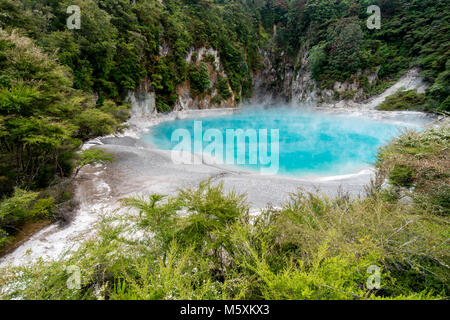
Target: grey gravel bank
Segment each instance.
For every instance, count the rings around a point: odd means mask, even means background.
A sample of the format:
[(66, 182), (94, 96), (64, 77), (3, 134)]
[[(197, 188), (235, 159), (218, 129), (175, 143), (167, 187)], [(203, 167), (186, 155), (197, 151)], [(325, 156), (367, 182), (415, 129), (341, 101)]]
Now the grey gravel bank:
[(344, 176), (322, 178), (300, 179), (285, 176), (271, 175), (262, 175), (258, 172), (242, 170), (238, 168), (218, 165), (200, 164), (191, 165), (179, 164), (174, 164), (171, 158), (171, 152), (166, 150), (160, 150), (135, 138), (129, 137), (101, 138), (102, 145), (97, 146), (115, 155), (115, 160), (107, 171), (110, 179), (116, 182), (111, 187), (115, 194), (128, 194), (132, 192), (147, 194), (157, 193), (168, 195), (175, 195), (178, 189), (188, 187), (194, 187), (202, 181), (209, 179), (214, 183), (222, 182), (227, 190), (234, 190), (240, 193), (245, 193), (251, 206), (255, 209), (264, 207), (269, 204), (277, 206), (287, 200), (290, 193), (296, 192), (300, 188), (306, 191), (321, 192), (329, 196), (334, 196), (339, 192), (347, 192), (354, 196), (362, 194), (365, 186), (374, 175), (373, 170), (365, 170), (357, 174)]

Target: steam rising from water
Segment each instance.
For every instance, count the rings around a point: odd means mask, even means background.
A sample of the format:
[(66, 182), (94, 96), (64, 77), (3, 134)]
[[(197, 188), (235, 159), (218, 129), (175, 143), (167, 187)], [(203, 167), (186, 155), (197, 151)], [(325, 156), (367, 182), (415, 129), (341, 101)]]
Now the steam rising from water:
[[(255, 129), (279, 130), (279, 174), (294, 176), (316, 176), (350, 174), (372, 166), (375, 160), (378, 149), (400, 134), (401, 130), (408, 128), (420, 129), (426, 120), (416, 116), (415, 122), (411, 121), (415, 114), (404, 122), (397, 116), (393, 121), (379, 112), (359, 112), (355, 113), (341, 112), (319, 112), (306, 109), (291, 108), (287, 107), (267, 108), (253, 106), (244, 108), (240, 113), (216, 117), (210, 117), (198, 119), (187, 119), (162, 123), (150, 129), (150, 133), (141, 137), (144, 141), (149, 142), (162, 149), (170, 150), (176, 145), (171, 140), (171, 136), (174, 131), (181, 128), (189, 131), (194, 140), (203, 138), (193, 136), (194, 121), (202, 120), (203, 132), (209, 129), (219, 129), (223, 134), (223, 141), (226, 141), (225, 133), (227, 129)], [(255, 170), (260, 169), (260, 165), (250, 165), (248, 161), (243, 167)], [(246, 139), (246, 150), (250, 150), (249, 145), (250, 141)], [(271, 150), (270, 139), (268, 149)], [(235, 149), (239, 148), (235, 141)]]
[(123, 137), (97, 138), (84, 146), (97, 145), (118, 155), (114, 164), (115, 168), (87, 167), (80, 172), (84, 177), (77, 188), (77, 196), (82, 204), (69, 225), (61, 226), (55, 224), (37, 233), (12, 253), (0, 259), (0, 267), (11, 265), (24, 265), (39, 258), (57, 260), (64, 251), (74, 249), (95, 230), (94, 224), (105, 214), (120, 214), (118, 199), (140, 193), (176, 194), (178, 188), (197, 183), (209, 177), (217, 177), (225, 171), (221, 167), (201, 166), (193, 170), (170, 163), (170, 157), (164, 156), (165, 152), (136, 143), (133, 137), (141, 137), (143, 132), (149, 133), (143, 139), (157, 144), (159, 148), (170, 148), (170, 133), (172, 129), (192, 126), (194, 118), (202, 120), (205, 127), (214, 127), (220, 129), (243, 127), (254, 129), (276, 127), (280, 128), (280, 162), (282, 174), (295, 175), (328, 175), (314, 179), (293, 179), (281, 176), (266, 176), (232, 172), (220, 177), (227, 187), (247, 194), (254, 208), (261, 208), (268, 203), (282, 204), (290, 192), (295, 192), (299, 186), (313, 193), (318, 188), (327, 195), (334, 196), (340, 187), (354, 195), (359, 195), (372, 176), (369, 170), (354, 175), (334, 177), (340, 174), (349, 172), (354, 173), (360, 168), (369, 166), (373, 161), (378, 144), (383, 144), (405, 127), (420, 128), (431, 121), (430, 117), (420, 112), (384, 112), (369, 110), (323, 110), (316, 112), (296, 105), (291, 108), (279, 108), (273, 104), (270, 109), (246, 107), (234, 116), (232, 109), (205, 110), (193, 110), (154, 115), (150, 118), (137, 119)]

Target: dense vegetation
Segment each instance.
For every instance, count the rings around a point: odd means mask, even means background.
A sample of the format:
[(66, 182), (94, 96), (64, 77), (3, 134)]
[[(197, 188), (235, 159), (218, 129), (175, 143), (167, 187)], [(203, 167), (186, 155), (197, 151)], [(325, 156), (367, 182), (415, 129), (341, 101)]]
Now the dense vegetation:
[[(54, 0), (31, 1), (27, 0), (0, 0), (0, 198), (12, 196), (16, 187), (21, 189), (11, 201), (22, 201), (22, 190), (38, 191), (71, 175), (74, 168), (78, 166), (75, 152), (84, 140), (120, 130), (128, 115), (127, 105), (122, 104), (127, 90), (136, 88), (146, 78), (156, 93), (156, 106), (159, 111), (170, 111), (177, 98), (176, 86), (186, 80), (190, 80), (193, 94), (200, 94), (209, 89), (209, 74), (206, 64), (188, 64), (185, 59), (190, 49), (201, 46), (217, 48), (227, 77), (221, 77), (218, 83), (219, 99), (229, 99), (232, 95), (227, 86), (232, 88), (236, 101), (251, 94), (251, 71), (257, 67), (256, 22), (239, 2), (222, 3), (211, 5), (208, 1), (202, 2), (165, 1), (164, 6), (155, 0), (139, 0), (134, 4), (127, 0), (68, 0), (64, 1)], [(23, 223), (34, 219), (37, 215), (21, 213), (0, 212), (0, 248)], [(67, 6), (76, 4), (82, 9), (82, 28), (78, 30), (67, 30)], [(58, 207), (70, 197), (70, 187), (49, 197)], [(29, 197), (28, 206), (33, 207), (35, 197)], [(164, 55), (159, 53), (167, 47), (169, 52)], [(102, 161), (102, 155), (97, 155), (98, 160)]]
[[(193, 95), (201, 95), (217, 88), (218, 99), (242, 101), (252, 95), (252, 75), (262, 69), (263, 53), (270, 51), (274, 68), (281, 76), (287, 61), (296, 63), (295, 70), (301, 70), (304, 59), (298, 59), (306, 50), (308, 69), (323, 88), (331, 88), (334, 82), (356, 78), (367, 96), (380, 92), (411, 67), (419, 67), (430, 86), (423, 95), (413, 91), (401, 92), (387, 99), (380, 110), (400, 110), (449, 111), (450, 69), (450, 4), (444, 0), (165, 0), (0, 0), (0, 218), (0, 251), (26, 222), (57, 217), (60, 211), (72, 208), (70, 178), (86, 164), (112, 161), (112, 156), (95, 150), (76, 153), (86, 139), (122, 130), (129, 106), (123, 103), (126, 94), (146, 80), (156, 95), (156, 108), (161, 112), (172, 110), (178, 97), (177, 86), (188, 81)], [(447, 296), (448, 258), (447, 252), (449, 199), (448, 125), (439, 130), (406, 134), (380, 152), (380, 177), (388, 177), (392, 187), (382, 189), (377, 184), (364, 199), (350, 200), (346, 197), (331, 199), (299, 193), (281, 210), (270, 209), (254, 221), (248, 215), (247, 205), (239, 195), (225, 195), (220, 188), (203, 185), (197, 190), (188, 190), (169, 200), (154, 196), (149, 199), (129, 200), (125, 204), (142, 212), (139, 216), (131, 214), (129, 218), (136, 223), (119, 225), (105, 221), (99, 235), (67, 261), (23, 269), (22, 280), (37, 283), (18, 294), (31, 298), (93, 298), (99, 296), (113, 298), (361, 298), (365, 297), (410, 298)], [(225, 76), (219, 72), (213, 89), (209, 78), (210, 56), (199, 63), (188, 63), (186, 58), (193, 49), (201, 47), (217, 49)], [(68, 263), (79, 265), (84, 271), (82, 291), (70, 291), (65, 287), (66, 275), (62, 268)], [(383, 290), (367, 291), (363, 285), (367, 265), (379, 265), (384, 270)], [(82, 27), (78, 30), (67, 30), (67, 6), (76, 4), (82, 9)], [(381, 30), (369, 30), (366, 26), (367, 6), (380, 5), (382, 14)], [(137, 231), (154, 234), (137, 241), (126, 240), (125, 233)], [(185, 218), (175, 214), (180, 207), (194, 213)], [(373, 83), (368, 82), (367, 71), (379, 74)], [(114, 261), (108, 255), (113, 251), (119, 253)]]
[[(98, 104), (102, 104), (104, 98), (121, 99), (128, 89), (134, 89), (144, 78), (148, 78), (156, 95), (158, 111), (167, 111), (172, 108), (177, 98), (176, 85), (187, 79), (192, 79), (191, 71), (185, 58), (192, 47), (212, 47), (217, 49), (233, 90), (237, 93), (237, 98), (250, 95), (251, 83), (250, 71), (255, 69), (258, 63), (256, 42), (258, 32), (256, 20), (245, 10), (246, 6), (239, 1), (221, 2), (168, 0), (162, 5), (156, 0), (140, 0), (136, 1), (122, 0), (45, 0), (37, 1), (19, 0), (0, 0), (0, 8), (7, 11), (0, 18), (0, 26), (4, 28), (20, 28), (50, 52), (56, 52), (61, 63), (71, 68), (74, 74), (74, 87), (98, 94)], [(67, 30), (66, 23), (67, 15), (66, 10), (69, 5), (78, 5), (83, 15), (81, 30)], [(162, 48), (168, 48), (168, 54), (160, 55)]]
[[(262, 69), (262, 50), (276, 51), (274, 66), (281, 75), (286, 60), (278, 58), (284, 52), (294, 62), (303, 48), (308, 51), (309, 69), (324, 88), (328, 88), (337, 80), (341, 81), (354, 77), (358, 70), (377, 71), (378, 79), (371, 85), (363, 73), (356, 78), (368, 96), (381, 91), (404, 72), (414, 66), (420, 67), (425, 78), (431, 85), (426, 94), (425, 110), (449, 110), (449, 57), (450, 47), (449, 30), (450, 8), (447, 0), (342, 0), (274, 0), (260, 1), (218, 0), (212, 1), (166, 0), (162, 4), (156, 0), (74, 0), (42, 0), (38, 1), (20, 0), (0, 0), (0, 28), (19, 28), (49, 52), (56, 52), (59, 61), (70, 68), (74, 75), (74, 88), (97, 93), (99, 106), (107, 98), (121, 100), (128, 89), (134, 89), (145, 78), (149, 79), (155, 92), (158, 111), (168, 111), (173, 107), (178, 95), (176, 86), (188, 79), (199, 94), (197, 77), (200, 66), (188, 64), (185, 59), (191, 48), (210, 47), (217, 49), (229, 83), (235, 94), (236, 102), (251, 95), (252, 72)], [(74, 4), (80, 6), (83, 16), (81, 30), (66, 30), (67, 7)], [(367, 9), (371, 4), (381, 7), (381, 29), (367, 29), (366, 22), (369, 16)], [(299, 61), (296, 70), (302, 65)]]
[[(270, 0), (264, 2), (260, 9), (261, 20), (266, 30), (270, 30), (273, 24), (277, 24), (276, 45), (293, 57), (297, 56), (300, 48), (305, 47), (309, 52), (308, 58), (313, 77), (320, 81), (323, 88), (331, 88), (335, 80), (342, 81), (356, 76), (355, 72), (359, 70), (378, 71), (378, 79), (372, 85), (368, 81), (366, 75), (362, 74), (356, 77), (367, 96), (381, 91), (400, 75), (414, 66), (422, 68), (422, 74), (431, 85), (427, 91), (424, 109), (431, 111), (440, 110), (449, 111), (450, 66), (449, 62), (450, 48), (450, 3), (445, 0), (297, 0), (290, 1), (279, 0)], [(367, 29), (366, 23), (369, 16), (366, 9), (371, 5), (378, 5), (381, 9), (381, 29)], [(300, 62), (296, 69), (302, 67)]]
[[(112, 101), (105, 101), (102, 106), (96, 106), (94, 97), (72, 87), (72, 78), (68, 69), (58, 64), (54, 57), (44, 53), (28, 38), (22, 37), (17, 34), (0, 30), (0, 192), (0, 196), (11, 194), (15, 187), (20, 188), (16, 190), (13, 197), (0, 204), (0, 249), (8, 238), (8, 234), (16, 232), (23, 222), (43, 215), (47, 217), (52, 214), (53, 203), (65, 202), (69, 196), (64, 194), (64, 190), (46, 198), (38, 197), (35, 192), (27, 192), (20, 189), (37, 190), (46, 187), (51, 183), (69, 176), (77, 162), (75, 151), (85, 139), (114, 132), (121, 128), (121, 123), (128, 118), (128, 110), (126, 106), (117, 105)], [(38, 206), (45, 213), (39, 214), (34, 212)], [(46, 200), (47, 207), (41, 208)]]
[(378, 166), (381, 174), (388, 177), (394, 188), (390, 190), (391, 194), (394, 198), (403, 197), (409, 197), (418, 205), (420, 210), (424, 210), (439, 215), (446, 216), (450, 216), (450, 186), (449, 182), (450, 174), (450, 151), (448, 147), (449, 138), (448, 123), (446, 129), (445, 125), (442, 129), (430, 129), (420, 134), (413, 131), (405, 134), (387, 146), (381, 149), (379, 159)]
[(420, 94), (415, 90), (409, 90), (407, 91), (400, 91), (386, 98), (384, 102), (377, 107), (378, 110), (390, 111), (397, 110), (417, 110), (424, 111), (425, 107), (425, 98), (424, 94)]
[[(4, 272), (0, 281), (15, 281), (2, 295), (6, 298), (18, 297), (30, 299), (440, 299), (448, 296), (449, 255), (448, 236), (449, 210), (448, 193), (449, 165), (450, 130), (447, 122), (440, 129), (431, 129), (421, 134), (414, 132), (405, 133), (382, 151), (379, 158), (380, 176), (367, 190), (366, 198), (351, 199), (345, 193), (335, 199), (299, 191), (280, 209), (268, 208), (257, 216), (251, 216), (244, 196), (233, 193), (225, 193), (222, 186), (204, 182), (198, 188), (182, 190), (177, 197), (167, 198), (156, 194), (140, 198), (123, 199), (123, 206), (131, 209), (128, 214), (108, 217), (98, 226), (99, 234), (88, 241), (75, 253), (58, 262), (42, 262)], [(368, 289), (369, 266), (379, 266), (381, 288)], [(397, 177), (398, 165), (410, 169), (412, 180)], [(69, 267), (80, 271), (80, 287), (66, 285), (76, 283)], [(382, 187), (379, 183), (388, 177), (391, 187)], [(411, 201), (405, 201), (404, 191), (413, 197)]]

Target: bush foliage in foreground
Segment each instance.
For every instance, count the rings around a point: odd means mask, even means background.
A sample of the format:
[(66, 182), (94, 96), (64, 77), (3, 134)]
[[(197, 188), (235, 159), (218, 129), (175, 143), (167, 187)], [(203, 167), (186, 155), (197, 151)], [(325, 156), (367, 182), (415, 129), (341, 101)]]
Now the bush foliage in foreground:
[(12, 194), (15, 186), (26, 189), (38, 190), (47, 187), (58, 178), (64, 178), (71, 174), (76, 151), (82, 142), (90, 138), (113, 133), (123, 128), (122, 122), (128, 118), (128, 105), (117, 105), (112, 101), (106, 101), (101, 105), (96, 105), (94, 96), (72, 88), (72, 77), (67, 68), (60, 65), (54, 55), (46, 54), (30, 39), (15, 32), (8, 33), (0, 28), (0, 196)]
[[(419, 188), (421, 203), (405, 201), (387, 194), (393, 190), (379, 187), (381, 183), (375, 182), (368, 187), (366, 197), (351, 199), (344, 194), (334, 199), (299, 191), (280, 209), (268, 207), (259, 215), (250, 215), (245, 196), (232, 192), (226, 193), (221, 185), (203, 181), (198, 188), (181, 190), (177, 196), (168, 198), (158, 195), (123, 200), (124, 207), (129, 208), (128, 213), (106, 217), (99, 225), (99, 233), (83, 244), (79, 250), (58, 262), (39, 262), (34, 265), (1, 271), (2, 298), (49, 299), (442, 299), (448, 296), (449, 256), (448, 240), (449, 236), (448, 216), (436, 210), (434, 198)], [(412, 146), (420, 146), (424, 158), (431, 159), (442, 146), (448, 148), (448, 125), (438, 129), (431, 129), (421, 134), (406, 133), (380, 153), (380, 172), (377, 181), (389, 175), (393, 159), (388, 156), (401, 151), (415, 154)], [(381, 289), (368, 290), (366, 283), (369, 277), (368, 266), (379, 266), (381, 273)], [(80, 269), (81, 281), (79, 289), (70, 289), (67, 284), (74, 280), (70, 271), (73, 266)], [(420, 186), (416, 169), (412, 167), (414, 179), (408, 190), (413, 193)], [(399, 156), (399, 163), (404, 164), (403, 158)], [(393, 184), (392, 188), (400, 188), (398, 184)]]
[(384, 191), (389, 197), (393, 197), (398, 200), (402, 197), (410, 197), (418, 208), (417, 210), (443, 215), (448, 217), (450, 214), (450, 136), (449, 123), (448, 119), (440, 128), (432, 128), (422, 133), (418, 133), (413, 131), (405, 133), (381, 150), (379, 156), (378, 166), (382, 175), (387, 176), (394, 187)]

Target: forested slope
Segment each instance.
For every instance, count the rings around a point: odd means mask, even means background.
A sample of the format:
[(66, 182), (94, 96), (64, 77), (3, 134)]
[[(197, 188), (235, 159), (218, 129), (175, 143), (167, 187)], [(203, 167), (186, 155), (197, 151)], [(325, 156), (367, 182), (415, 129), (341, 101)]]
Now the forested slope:
[[(428, 110), (448, 110), (449, 67), (447, 62), (450, 50), (449, 31), (449, 4), (446, 0), (431, 1), (382, 0), (332, 1), (319, 0), (273, 1), (192, 1), (170, 0), (160, 2), (155, 0), (92, 0), (62, 1), (50, 0), (30, 1), (1, 0), (0, 5), (3, 13), (0, 17), (0, 26), (7, 29), (20, 28), (48, 52), (56, 52), (60, 62), (70, 68), (74, 75), (74, 88), (97, 93), (100, 106), (105, 98), (122, 99), (128, 89), (135, 89), (144, 79), (149, 81), (151, 90), (155, 92), (157, 109), (163, 111), (173, 109), (178, 96), (177, 87), (187, 79), (197, 95), (225, 87), (227, 81), (234, 93), (236, 103), (251, 96), (253, 75), (269, 66), (263, 64), (263, 56), (268, 51), (271, 55), (270, 66), (275, 77), (266, 89), (276, 91), (276, 86), (285, 85), (283, 79), (287, 72), (310, 72), (321, 88), (330, 89), (335, 81), (351, 80), (359, 70), (375, 73), (376, 82), (368, 81), (366, 74), (358, 74), (356, 81), (367, 97), (382, 90), (403, 73), (413, 67), (421, 67), (423, 75), (431, 87), (421, 108)], [(208, 78), (201, 65), (186, 61), (191, 49), (200, 47), (213, 48), (218, 51), (226, 77), (211, 88), (201, 83)], [(66, 24), (68, 5), (79, 5), (82, 15), (82, 27), (78, 30), (68, 30)], [(371, 5), (378, 5), (381, 10), (381, 29), (369, 29), (366, 22), (370, 15), (366, 9)]]
[[(449, 110), (450, 64), (449, 2), (444, 0), (342, 0), (247, 1), (241, 0), (165, 0), (160, 2), (156, 0), (0, 0), (0, 195), (8, 197), (14, 194), (14, 187), (37, 191), (70, 176), (77, 162), (75, 152), (85, 139), (118, 131), (128, 116), (128, 107), (124, 102), (126, 95), (144, 82), (155, 95), (157, 111), (171, 111), (177, 104), (182, 86), (189, 86), (189, 95), (214, 97), (211, 102), (229, 101), (233, 105), (252, 97), (255, 79), (262, 74), (267, 77), (263, 81), (264, 89), (278, 95), (293, 83), (284, 81), (288, 74), (310, 74), (314, 84), (323, 89), (332, 89), (335, 81), (353, 81), (363, 92), (362, 99), (379, 92), (412, 67), (419, 67), (430, 88), (424, 93), (411, 92), (393, 97), (383, 109), (416, 109), (437, 112)], [(11, 201), (24, 201), (23, 210), (15, 211), (6, 205), (0, 215), (0, 227), (8, 236), (28, 218), (25, 209), (36, 204), (23, 198), (21, 189)], [(66, 23), (69, 5), (79, 5), (82, 16), (81, 29), (68, 30)], [(381, 9), (381, 28), (369, 30), (366, 25), (368, 5), (378, 5)], [(212, 55), (193, 60), (198, 48), (211, 48), (218, 52), (220, 63), (215, 68)], [(335, 92), (335, 99), (354, 98), (354, 92)], [(370, 82), (366, 72), (376, 74)]]
[[(310, 77), (313, 85), (331, 91), (336, 81), (354, 83), (364, 93), (358, 98), (366, 98), (383, 90), (410, 68), (418, 67), (430, 87), (425, 93), (403, 92), (389, 98), (381, 107), (386, 110), (413, 109), (441, 112), (449, 110), (450, 3), (445, 0), (213, 0), (62, 0), (0, 0), (0, 197), (0, 251), (9, 244), (26, 223), (43, 218), (56, 218), (71, 199), (71, 176), (83, 165), (97, 160), (108, 161), (110, 155), (76, 152), (85, 139), (120, 131), (130, 112), (124, 97), (143, 83), (155, 94), (156, 108), (161, 113), (176, 107), (181, 87), (188, 86), (190, 95), (215, 97), (214, 102), (229, 101), (233, 105), (251, 98), (256, 80), (262, 78), (263, 89), (277, 97), (292, 98), (284, 94), (299, 76)], [(280, 209), (269, 208), (257, 217), (251, 217), (244, 195), (226, 194), (221, 187), (203, 183), (198, 188), (183, 190), (165, 203), (160, 195), (124, 200), (124, 206), (132, 209), (127, 218), (102, 222), (99, 233), (70, 256), (58, 262), (41, 262), (0, 274), (0, 283), (8, 285), (8, 290), (0, 290), (1, 298), (56, 299), (437, 299), (448, 298), (449, 126), (445, 121), (442, 126), (420, 133), (408, 132), (381, 150), (377, 160), (378, 175), (364, 198), (352, 199), (344, 195), (335, 199), (299, 192)], [(67, 30), (68, 5), (79, 5), (82, 15), (81, 29)], [(368, 5), (378, 5), (381, 9), (381, 29), (367, 29)], [(79, 266), (82, 278), (80, 289), (74, 290), (68, 287), (67, 265)], [(379, 266), (382, 287), (367, 289), (367, 271), (370, 266)], [(215, 66), (215, 55), (193, 58), (200, 48), (214, 49), (221, 61)], [(335, 99), (354, 99), (355, 92), (335, 92)], [(177, 215), (180, 209), (188, 210), (189, 216)], [(127, 237), (137, 233), (144, 235), (138, 239)]]
[[(247, 95), (251, 87), (250, 70), (257, 68), (257, 40), (259, 36), (256, 20), (243, 3), (236, 1), (215, 3), (207, 1), (184, 1), (172, 0), (161, 3), (155, 0), (128, 1), (118, 0), (17, 1), (1, 0), (2, 8), (8, 8), (7, 14), (0, 19), (2, 28), (21, 28), (28, 35), (38, 40), (40, 45), (50, 52), (56, 52), (60, 62), (70, 67), (74, 74), (74, 87), (98, 93), (100, 105), (105, 97), (119, 99), (127, 89), (133, 89), (138, 86), (141, 80), (147, 77), (157, 94), (157, 106), (160, 111), (170, 110), (177, 97), (175, 86), (188, 78), (191, 74), (197, 71), (197, 66), (186, 63), (186, 56), (191, 48), (200, 47), (212, 47), (219, 50), (225, 70), (229, 77), (229, 81), (234, 91)], [(79, 5), (82, 15), (82, 27), (78, 30), (68, 30), (66, 26), (67, 10), (68, 5)], [(164, 47), (169, 49), (167, 54), (160, 54)]]
[[(274, 78), (267, 86), (281, 92), (285, 88), (278, 88), (279, 84), (285, 85), (286, 74), (301, 75), (310, 72), (311, 78), (317, 81), (319, 89), (332, 90), (336, 81), (354, 83), (356, 88), (362, 90), (361, 98), (366, 98), (385, 89), (404, 72), (414, 67), (420, 68), (422, 75), (430, 87), (423, 96), (424, 102), (414, 109), (433, 111), (440, 110), (449, 110), (450, 67), (449, 63), (450, 47), (450, 4), (444, 0), (381, 0), (341, 1), (309, 0), (289, 1), (268, 1), (259, 8), (261, 22), (267, 31), (276, 24), (275, 50), (272, 54)], [(366, 11), (372, 5), (379, 5), (381, 12), (380, 29), (368, 29), (367, 22), (371, 14)], [(353, 98), (355, 92), (335, 92), (336, 99)], [(281, 56), (280, 51), (287, 54)]]

